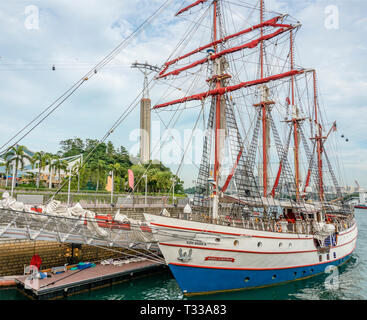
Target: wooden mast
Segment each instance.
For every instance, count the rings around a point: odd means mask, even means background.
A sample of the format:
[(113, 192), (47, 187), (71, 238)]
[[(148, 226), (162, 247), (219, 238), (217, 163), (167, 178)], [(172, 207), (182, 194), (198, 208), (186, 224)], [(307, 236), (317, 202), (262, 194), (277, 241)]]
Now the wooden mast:
[[(298, 202), (300, 199), (300, 182), (299, 159), (299, 123), (300, 119), (298, 117), (298, 109), (295, 103), (294, 77), (293, 75), (291, 78), (291, 99), (293, 117), (292, 118), (294, 134), (294, 155), (295, 177), (296, 199)], [(293, 36), (293, 29), (290, 32), (290, 57), (291, 71), (294, 67)]]
[[(219, 181), (220, 161), (221, 147), (223, 147), (221, 143), (221, 99), (222, 95), (218, 93), (215, 97), (216, 101), (215, 118), (215, 152), (214, 175), (214, 181), (215, 183), (213, 195), (213, 219), (218, 219), (219, 203)], [(217, 26), (218, 4), (217, 0), (213, 0), (213, 40), (214, 44), (217, 40)], [(220, 58), (217, 58), (214, 62), (214, 71), (215, 73), (214, 78), (216, 83), (215, 87), (218, 91), (221, 87), (220, 74), (221, 73), (220, 62)], [(217, 53), (217, 46), (215, 43), (214, 47), (214, 52)]]
[[(261, 102), (254, 106), (258, 106), (261, 108), (262, 122), (262, 171), (263, 196), (267, 198), (268, 188), (268, 171), (270, 139), (270, 130), (267, 112), (270, 104), (274, 104), (275, 103), (269, 100), (269, 92), (267, 87), (264, 84), (262, 87)], [(260, 47), (260, 80), (264, 79), (264, 42), (265, 41), (261, 40)], [(260, 39), (262, 39), (264, 34), (263, 30), (264, 16), (264, 0), (260, 0), (260, 26), (261, 24), (260, 33)]]
[(321, 203), (323, 201), (324, 201), (323, 178), (323, 164), (322, 160), (323, 146), (323, 142), (322, 127), (319, 123), (318, 115), (317, 96), (316, 74), (316, 70), (313, 70), (313, 75), (314, 97), (314, 101), (315, 123), (316, 127), (315, 138), (317, 145), (318, 170), (319, 195)]

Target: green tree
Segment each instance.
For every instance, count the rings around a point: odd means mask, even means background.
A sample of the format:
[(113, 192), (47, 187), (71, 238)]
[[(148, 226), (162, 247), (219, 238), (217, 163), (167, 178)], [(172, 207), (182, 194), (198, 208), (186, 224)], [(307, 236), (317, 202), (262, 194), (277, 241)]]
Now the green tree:
[(54, 167), (53, 164), (54, 160), (60, 159), (59, 158), (59, 156), (51, 154), (52, 153), (47, 153), (45, 154), (46, 160), (46, 167), (48, 168), (49, 174), (49, 180), (48, 182), (51, 189), (52, 187), (52, 176), (51, 171), (52, 171)]
[(48, 155), (45, 153), (41, 151), (35, 153), (32, 158), (32, 167), (35, 168), (38, 164), (38, 172), (36, 185), (38, 190), (40, 186), (40, 182), (41, 170), (45, 169), (46, 165), (47, 165)]
[(61, 147), (61, 151), (59, 151), (59, 155), (62, 157), (69, 157), (78, 155), (84, 153), (85, 144), (81, 138), (77, 138), (75, 137), (74, 139), (70, 139), (64, 140), (60, 142)]
[(107, 167), (105, 161), (101, 160), (97, 160), (99, 161), (92, 162), (91, 165), (91, 169), (97, 174), (96, 191), (98, 192), (100, 180), (103, 176), (104, 178), (106, 173)]
[(119, 174), (121, 174), (124, 170), (120, 163), (113, 163), (115, 164), (110, 164), (108, 167), (108, 169), (110, 172), (113, 171), (114, 179), (114, 184), (113, 188), (116, 192), (120, 191), (120, 182), (121, 182)]
[(15, 166), (15, 174), (13, 178), (14, 179), (16, 179), (18, 172), (19, 168), (20, 170), (24, 170), (25, 160), (28, 160), (31, 164), (32, 162), (32, 158), (25, 152), (26, 148), (27, 147), (23, 146), (17, 145), (18, 146), (13, 146), (4, 156), (5, 161), (6, 159), (6, 163), (9, 167), (11, 163), (11, 165)]
[(61, 185), (61, 171), (66, 171), (68, 166), (68, 162), (65, 160), (63, 160), (59, 158), (53, 162), (53, 168), (55, 169), (55, 173), (58, 173), (58, 177), (59, 185)]

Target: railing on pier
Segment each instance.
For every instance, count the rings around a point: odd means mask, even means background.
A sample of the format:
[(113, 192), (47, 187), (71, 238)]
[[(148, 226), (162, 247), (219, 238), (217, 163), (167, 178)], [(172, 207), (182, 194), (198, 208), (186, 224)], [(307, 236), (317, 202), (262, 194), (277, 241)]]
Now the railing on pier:
[(137, 248), (155, 248), (153, 236), (151, 231), (144, 229), (144, 225), (139, 224), (138, 222), (126, 226), (122, 224), (117, 225), (105, 220), (83, 217), (82, 219), (57, 215), (50, 215), (39, 213), (35, 214), (31, 213), (6, 209), (0, 209), (0, 238), (21, 239), (39, 241), (52, 241), (64, 243), (71, 243), (95, 245), (112, 247)]

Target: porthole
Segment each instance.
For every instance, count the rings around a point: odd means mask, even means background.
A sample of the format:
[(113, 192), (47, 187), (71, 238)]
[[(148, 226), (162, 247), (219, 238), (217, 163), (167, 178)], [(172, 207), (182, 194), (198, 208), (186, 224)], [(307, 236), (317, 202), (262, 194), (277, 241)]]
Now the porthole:
[(272, 279), (274, 279), (272, 280), (276, 279), (276, 275), (273, 275)]
[(262, 242), (258, 242), (257, 246), (260, 248), (261, 246), (262, 248)]
[(310, 272), (313, 273), (314, 271), (314, 269), (311, 269)]
[(289, 243), (289, 248), (290, 248), (294, 245), (292, 243)]
[(294, 276), (297, 276), (297, 272), (294, 272)]
[(238, 246), (239, 245), (239, 241), (237, 240), (234, 241), (234, 246)]
[(216, 242), (220, 242), (220, 238), (216, 238), (215, 240)]
[(319, 255), (319, 261), (322, 262), (322, 255)]
[(303, 273), (304, 276), (306, 273), (306, 271), (301, 272)]
[(244, 281), (246, 283), (250, 280), (249, 276), (248, 278), (247, 276)]
[(283, 247), (283, 243), (279, 243), (279, 248), (282, 248)]

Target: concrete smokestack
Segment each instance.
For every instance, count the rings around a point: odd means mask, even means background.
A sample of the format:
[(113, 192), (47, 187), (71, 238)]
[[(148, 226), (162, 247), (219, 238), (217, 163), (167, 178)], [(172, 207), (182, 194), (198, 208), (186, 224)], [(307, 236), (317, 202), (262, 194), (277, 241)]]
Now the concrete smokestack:
[(142, 164), (148, 163), (150, 160), (150, 155), (151, 133), (151, 100), (148, 98), (141, 99), (140, 112), (140, 133), (141, 131), (140, 140), (140, 160)]

